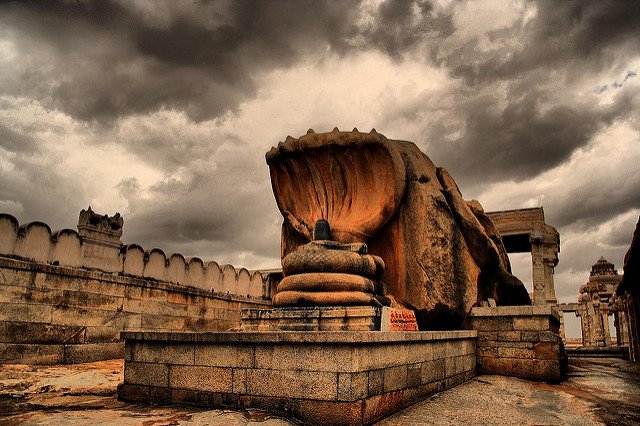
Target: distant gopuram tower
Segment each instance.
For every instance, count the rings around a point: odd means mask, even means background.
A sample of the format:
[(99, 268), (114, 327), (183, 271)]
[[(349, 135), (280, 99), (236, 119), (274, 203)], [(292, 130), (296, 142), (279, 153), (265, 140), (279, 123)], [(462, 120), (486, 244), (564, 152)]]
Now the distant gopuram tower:
[(587, 283), (579, 287), (578, 303), (583, 307), (576, 311), (576, 315), (581, 316), (582, 336), (582, 346), (612, 346), (608, 315), (615, 315), (618, 345), (623, 344), (626, 339), (626, 330), (620, 328), (627, 321), (621, 321), (620, 315), (625, 314), (612, 306), (611, 299), (623, 277), (614, 269), (614, 265), (603, 257), (600, 257), (592, 267), (589, 279)]

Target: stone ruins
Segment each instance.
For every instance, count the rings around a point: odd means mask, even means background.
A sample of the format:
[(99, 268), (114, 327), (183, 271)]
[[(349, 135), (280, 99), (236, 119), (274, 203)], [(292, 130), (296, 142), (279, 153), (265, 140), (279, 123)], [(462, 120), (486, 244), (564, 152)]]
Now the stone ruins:
[(281, 411), (308, 423), (368, 424), (432, 394), (471, 379), (478, 371), (539, 380), (560, 381), (566, 368), (566, 357), (559, 333), (559, 314), (549, 306), (533, 306), (523, 283), (510, 273), (509, 261), (499, 233), (478, 202), (466, 202), (449, 173), (437, 167), (411, 142), (390, 140), (376, 132), (341, 132), (336, 129), (329, 133), (310, 132), (297, 139), (289, 137), (266, 155), (276, 201), (284, 219), (281, 237), (283, 277), (276, 288), (271, 307), (248, 308), (242, 312), (241, 331), (231, 333), (125, 332), (125, 379), (118, 392), (122, 400), (159, 403), (180, 402), (262, 408)]
[(608, 319), (609, 315), (614, 315), (616, 328), (616, 344), (620, 346), (628, 346), (628, 333), (625, 313), (615, 301), (613, 296), (622, 279), (621, 275), (614, 269), (614, 265), (601, 256), (592, 267), (588, 283), (579, 286), (579, 294), (577, 303), (561, 304), (557, 307), (563, 312), (572, 312), (581, 319), (582, 346), (589, 347), (608, 347), (612, 346), (611, 332)]
[[(216, 263), (121, 242), (126, 221), (120, 216), (97, 215), (90, 207), (79, 214), (78, 229), (53, 232), (45, 223), (35, 222), (20, 226), (14, 217), (0, 214), (0, 352), (3, 362), (38, 363), (73, 363), (124, 357), (124, 382), (117, 387), (119, 400), (147, 404), (186, 404), (237, 409), (260, 408), (311, 424), (370, 424), (429, 396), (468, 381), (477, 374), (495, 374), (556, 383), (562, 381), (568, 365), (562, 334), (562, 313), (574, 312), (583, 319), (583, 346), (606, 347), (612, 343), (607, 316), (616, 314), (616, 344), (629, 346), (632, 359), (638, 359), (638, 296), (639, 229), (626, 259), (622, 277), (606, 259), (598, 260), (576, 304), (557, 304), (552, 276), (561, 246), (558, 231), (545, 222), (543, 208), (485, 212), (478, 201), (466, 201), (447, 170), (437, 166), (411, 142), (392, 140), (376, 132), (342, 131), (288, 137), (266, 154), (275, 199), (283, 218), (281, 241), (281, 269), (254, 271)], [(530, 296), (522, 282), (512, 274), (507, 253), (531, 252), (533, 291)]]
[(125, 350), (118, 333), (131, 328), (198, 330), (224, 330), (239, 325), (241, 308), (268, 306), (271, 292), (279, 274), (269, 274), (226, 265), (220, 266), (214, 261), (206, 263), (196, 257), (187, 259), (178, 252), (168, 256), (159, 248), (146, 251), (137, 244), (124, 245), (121, 241), (124, 219), (118, 214), (111, 217), (98, 215), (89, 208), (80, 212), (77, 230), (65, 229), (52, 233), (49, 226), (41, 222), (33, 222), (19, 226), (18, 221), (10, 215), (0, 213), (0, 358), (5, 362), (44, 364), (83, 362), (122, 357)]
[(632, 361), (640, 361), (640, 218), (633, 234), (631, 245), (624, 258), (624, 274), (621, 282), (616, 291), (616, 295), (617, 304), (621, 305), (624, 312), (627, 325), (629, 349), (629, 356)]
[(513, 253), (530, 252), (532, 259), (533, 303), (536, 305), (557, 304), (553, 277), (554, 269), (559, 260), (558, 255), (560, 251), (560, 240), (558, 231), (545, 222), (543, 208), (539, 207), (526, 209), (490, 212), (486, 214), (494, 224), (504, 244), (507, 253)]
[[(368, 260), (374, 274), (379, 273), (384, 286), (375, 286), (375, 291), (345, 294), (340, 304), (389, 305), (414, 311), (421, 329), (458, 329), (471, 308), (484, 300), (493, 299), (498, 305), (531, 304), (529, 296), (522, 283), (510, 273), (510, 265), (504, 246), (493, 224), (477, 201), (465, 202), (454, 180), (445, 169), (437, 167), (411, 142), (389, 140), (372, 129), (371, 133), (341, 132), (335, 129), (329, 133), (309, 132), (298, 139), (289, 137), (266, 155), (276, 201), (284, 219), (282, 235), (282, 253), (285, 269), (292, 256), (301, 256), (295, 251), (302, 245), (307, 253), (320, 246), (313, 242), (313, 226), (320, 220), (327, 221), (331, 229), (331, 237), (339, 244), (355, 244), (366, 248), (371, 255)], [(294, 286), (278, 292), (273, 300), (275, 305), (336, 304), (320, 286), (307, 290)], [(298, 278), (285, 278), (287, 284)]]
[[(579, 293), (577, 302), (557, 304), (557, 309), (563, 314), (573, 313), (580, 319), (581, 329), (581, 347), (570, 348), (570, 352), (577, 354), (612, 356), (617, 354), (635, 361), (640, 360), (639, 335), (640, 326), (638, 284), (638, 276), (637, 263), (640, 259), (640, 220), (633, 235), (632, 244), (625, 257), (624, 275), (620, 275), (611, 262), (601, 256), (592, 267), (588, 281), (578, 288)], [(614, 336), (610, 327), (609, 317), (613, 317)], [(561, 324), (560, 334), (566, 340), (563, 324)]]

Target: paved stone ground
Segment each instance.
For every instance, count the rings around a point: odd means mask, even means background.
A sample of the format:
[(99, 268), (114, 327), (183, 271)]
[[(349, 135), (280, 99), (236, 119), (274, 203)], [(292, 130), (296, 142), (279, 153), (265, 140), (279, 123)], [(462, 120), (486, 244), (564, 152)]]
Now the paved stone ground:
[[(585, 358), (571, 360), (569, 378), (560, 385), (551, 385), (498, 376), (479, 376), (456, 388), (434, 396), (381, 421), (379, 425), (500, 425), (561, 424), (584, 425), (609, 424), (640, 424), (640, 365), (617, 359)], [(190, 407), (147, 407), (119, 402), (115, 398), (115, 387), (122, 379), (123, 360), (113, 360), (102, 362), (61, 366), (43, 366), (5, 365), (0, 370), (0, 425), (145, 425), (251, 425), (280, 426), (293, 424), (283, 419), (258, 411), (203, 410)]]
[(531, 382), (514, 378), (498, 376), (479, 376), (456, 388), (433, 396), (426, 400), (384, 419), (379, 425), (481, 425), (485, 424), (506, 425), (599, 425), (603, 424), (628, 425), (640, 425), (640, 365), (619, 359), (601, 358), (570, 358), (570, 368), (567, 380), (557, 385)]

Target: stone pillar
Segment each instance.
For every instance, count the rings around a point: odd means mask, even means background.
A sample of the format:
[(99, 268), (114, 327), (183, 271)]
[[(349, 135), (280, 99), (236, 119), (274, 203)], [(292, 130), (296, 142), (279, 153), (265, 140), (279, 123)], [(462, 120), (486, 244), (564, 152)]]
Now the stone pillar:
[(533, 293), (533, 305), (546, 305), (545, 273), (545, 268), (543, 254), (542, 244), (536, 242), (532, 242), (531, 252), (532, 258), (532, 271)]
[(608, 318), (608, 311), (606, 310), (602, 310), (601, 313), (601, 318), (603, 329), (604, 346), (608, 347), (612, 346), (611, 340), (611, 336)]
[(554, 278), (553, 278), (555, 266), (557, 266), (559, 260), (558, 255), (558, 251), (559, 249), (558, 244), (551, 244), (547, 243), (543, 245), (544, 280), (546, 303), (555, 305), (557, 302), (556, 294), (555, 293)]
[(580, 312), (576, 312), (576, 316), (580, 318), (581, 322), (582, 346), (591, 346), (591, 325), (589, 320), (589, 316), (585, 309)]
[(562, 340), (562, 341), (566, 343), (566, 339), (564, 323), (564, 312), (559, 310), (558, 312), (559, 316), (560, 323), (559, 328), (559, 334)]
[(544, 276), (545, 294), (546, 304), (557, 304), (557, 299), (555, 293), (554, 282), (553, 277), (555, 264), (552, 260), (544, 259)]
[(600, 313), (600, 309), (599, 302), (594, 302), (587, 303), (587, 311), (590, 318), (590, 324), (591, 334), (590, 339), (592, 346), (597, 346), (599, 347), (606, 346), (604, 332), (602, 321), (602, 316)]
[(617, 335), (618, 341), (618, 346), (629, 346), (629, 339), (628, 320), (626, 314), (627, 313), (624, 310), (616, 312)]
[(630, 359), (633, 361), (640, 361), (640, 301), (638, 300), (638, 296), (627, 293), (624, 299), (624, 303), (627, 321), (629, 337), (629, 347)]

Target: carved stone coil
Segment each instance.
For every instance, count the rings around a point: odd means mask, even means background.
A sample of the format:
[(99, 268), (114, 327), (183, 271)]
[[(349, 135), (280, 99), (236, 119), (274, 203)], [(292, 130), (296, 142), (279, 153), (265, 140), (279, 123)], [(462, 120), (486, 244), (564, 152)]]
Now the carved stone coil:
[(295, 251), (286, 256), (282, 261), (283, 271), (286, 276), (297, 274), (320, 272), (328, 272), (348, 274), (365, 277), (375, 280), (378, 280), (384, 271), (384, 263), (381, 257), (366, 254), (362, 254), (348, 250), (333, 250), (327, 249), (322, 246), (311, 243), (302, 250)]
[[(285, 276), (277, 287), (277, 293), (273, 300), (274, 306), (326, 306), (365, 305), (382, 306), (377, 296), (384, 296), (384, 287), (379, 280), (384, 271), (384, 262), (380, 257), (367, 254), (367, 245), (362, 243), (341, 243), (327, 239), (313, 241), (288, 254), (283, 260), (283, 272)], [(314, 236), (319, 234), (326, 238), (331, 238), (329, 223), (320, 219), (315, 225)]]
[(303, 273), (285, 277), (279, 284), (277, 288), (278, 292), (285, 291), (312, 291), (310, 292), (325, 291), (331, 292), (338, 291), (357, 291), (371, 293), (375, 293), (377, 289), (376, 283), (370, 279), (356, 275), (340, 273)]
[(383, 306), (373, 294), (369, 293), (353, 291), (339, 292), (312, 292), (290, 291), (284, 291), (276, 294), (273, 300), (274, 306), (356, 306), (366, 305), (373, 306)]

